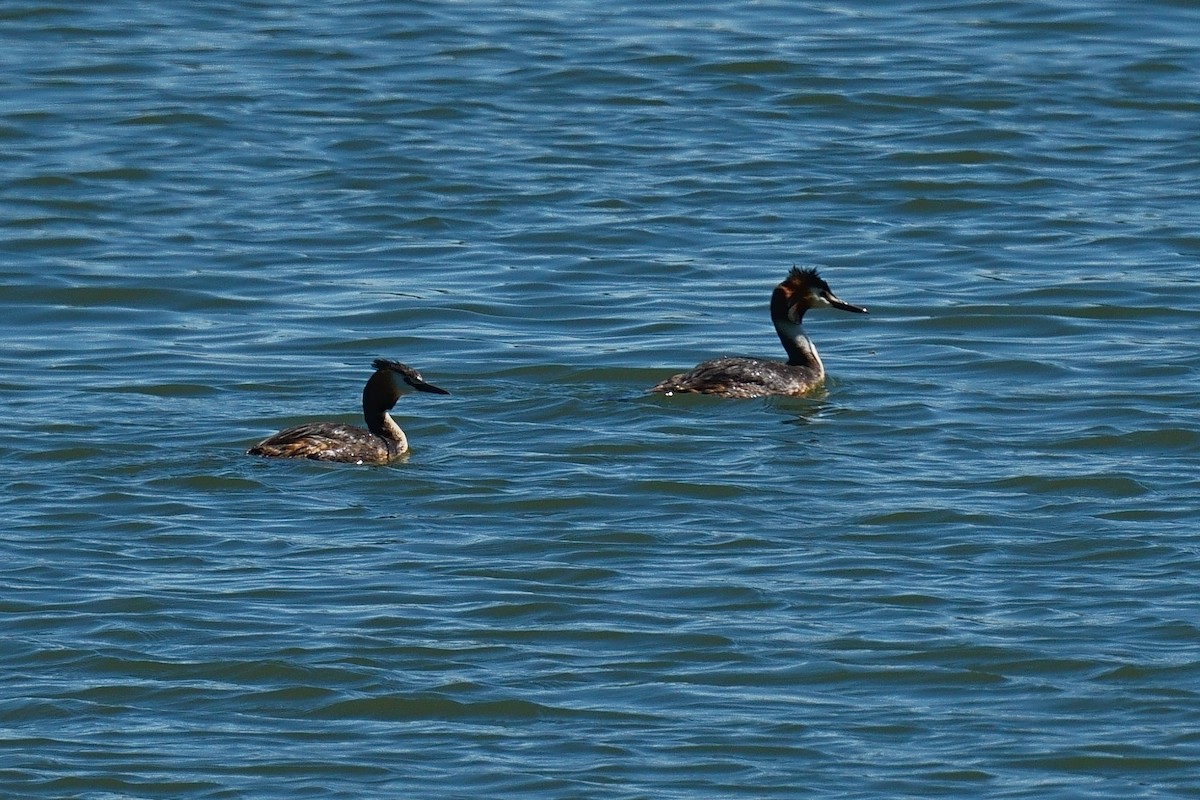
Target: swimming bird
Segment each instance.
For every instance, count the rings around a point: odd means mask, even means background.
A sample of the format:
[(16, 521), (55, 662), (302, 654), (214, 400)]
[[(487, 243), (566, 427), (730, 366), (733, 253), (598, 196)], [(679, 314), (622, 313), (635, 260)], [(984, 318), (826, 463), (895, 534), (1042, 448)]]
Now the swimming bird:
[(281, 431), (247, 450), (250, 455), (285, 458), (303, 458), (324, 461), (364, 464), (385, 464), (398, 458), (408, 450), (407, 437), (388, 412), (409, 388), (424, 392), (445, 395), (449, 392), (426, 382), (418, 371), (400, 362), (378, 359), (372, 363), (375, 371), (364, 386), (362, 404), (367, 429), (336, 422), (319, 422), (303, 424)]
[(743, 398), (777, 395), (801, 395), (809, 392), (823, 383), (825, 376), (824, 366), (812, 341), (804, 331), (801, 322), (806, 311), (816, 308), (833, 308), (856, 313), (867, 313), (867, 309), (843, 302), (831, 290), (815, 269), (793, 267), (784, 280), (776, 286), (771, 296), (770, 311), (773, 324), (788, 357), (786, 362), (747, 357), (724, 357), (703, 362), (688, 372), (671, 376), (652, 387), (647, 391), (660, 394), (693, 393)]

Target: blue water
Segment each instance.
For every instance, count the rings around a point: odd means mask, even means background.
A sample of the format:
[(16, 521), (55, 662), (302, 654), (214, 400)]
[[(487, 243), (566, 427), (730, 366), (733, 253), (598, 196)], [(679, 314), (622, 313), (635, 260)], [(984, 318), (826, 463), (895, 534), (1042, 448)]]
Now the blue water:
[[(954, 2), (649, 4), (434, 2), (9, 3), (0, 6), (0, 376), (5, 424), (0, 430), (0, 798), (747, 798), (1180, 798), (1200, 796), (1200, 407), (1196, 390), (1200, 361), (1200, 7), (1188, 2)], [(811, 398), (738, 401), (643, 395), (644, 387), (716, 354), (783, 355), (765, 313), (770, 290), (793, 264), (819, 266), (835, 292), (871, 316), (816, 311), (805, 319), (831, 377)], [(359, 394), (375, 357), (401, 359), (453, 394), (404, 397), (396, 412), (414, 447), (406, 461), (380, 468), (265, 461), (243, 455), (257, 439), (302, 420), (358, 421)]]

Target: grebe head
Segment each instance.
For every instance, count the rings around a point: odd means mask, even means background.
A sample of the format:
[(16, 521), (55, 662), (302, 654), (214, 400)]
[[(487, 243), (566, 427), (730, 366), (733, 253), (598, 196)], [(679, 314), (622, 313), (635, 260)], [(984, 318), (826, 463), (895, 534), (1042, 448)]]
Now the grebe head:
[(448, 395), (448, 391), (426, 382), (418, 371), (402, 363), (385, 359), (377, 359), (373, 361), (373, 368), (379, 372), (397, 376), (403, 385), (396, 385), (401, 392), (405, 391), (404, 385), (416, 390), (437, 394)]
[(410, 389), (437, 394), (448, 395), (448, 391), (435, 386), (425, 381), (418, 371), (402, 363), (383, 359), (377, 359), (372, 363), (376, 371), (367, 382), (363, 392), (363, 402), (364, 412), (369, 418), (374, 413), (392, 409), (400, 397)]
[(855, 313), (868, 313), (867, 309), (844, 302), (834, 294), (824, 279), (822, 279), (815, 268), (802, 268), (793, 267), (786, 278), (774, 290), (771, 301), (771, 316), (777, 323), (786, 321), (795, 325), (800, 324), (805, 312), (814, 308), (832, 308)]

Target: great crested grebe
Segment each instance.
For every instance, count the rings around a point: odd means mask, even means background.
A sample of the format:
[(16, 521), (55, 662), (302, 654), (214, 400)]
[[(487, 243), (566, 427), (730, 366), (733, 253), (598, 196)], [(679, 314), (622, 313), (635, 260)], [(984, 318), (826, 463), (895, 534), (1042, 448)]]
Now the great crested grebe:
[(365, 385), (362, 396), (362, 405), (367, 429), (336, 422), (307, 423), (284, 430), (264, 440), (247, 451), (251, 455), (286, 458), (305, 458), (314, 460), (363, 464), (384, 464), (395, 460), (408, 450), (408, 442), (404, 433), (388, 413), (407, 388), (436, 394), (449, 395), (448, 391), (427, 383), (415, 369), (395, 361), (378, 359), (373, 362), (375, 371)]
[(856, 313), (867, 313), (867, 309), (843, 302), (833, 294), (828, 285), (813, 268), (802, 269), (793, 267), (785, 279), (773, 290), (770, 307), (772, 321), (788, 357), (787, 363), (748, 357), (724, 357), (703, 362), (688, 372), (675, 375), (651, 387), (648, 391), (670, 395), (677, 393), (693, 393), (745, 398), (773, 395), (802, 395), (819, 386), (825, 378), (825, 369), (814, 345), (801, 326), (805, 311), (816, 308), (833, 308)]

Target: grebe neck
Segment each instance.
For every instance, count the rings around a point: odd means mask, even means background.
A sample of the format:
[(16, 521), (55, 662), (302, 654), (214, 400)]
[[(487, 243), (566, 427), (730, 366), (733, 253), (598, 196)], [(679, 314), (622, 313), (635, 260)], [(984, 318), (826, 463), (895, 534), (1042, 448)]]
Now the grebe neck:
[(403, 431), (387, 411), (379, 411), (376, 415), (366, 414), (367, 428), (374, 434), (394, 444), (394, 449), (398, 452), (402, 452), (408, 449), (407, 438)]
[(781, 342), (788, 355), (788, 365), (806, 367), (815, 371), (822, 377), (825, 373), (824, 367), (814, 344), (803, 329), (801, 324), (785, 321), (775, 320), (775, 327)]
[(400, 445), (400, 449), (404, 449), (407, 445), (404, 433), (388, 413), (395, 405), (400, 395), (395, 386), (388, 370), (378, 369), (371, 377), (364, 388), (362, 399), (363, 413), (368, 430), (375, 435)]

